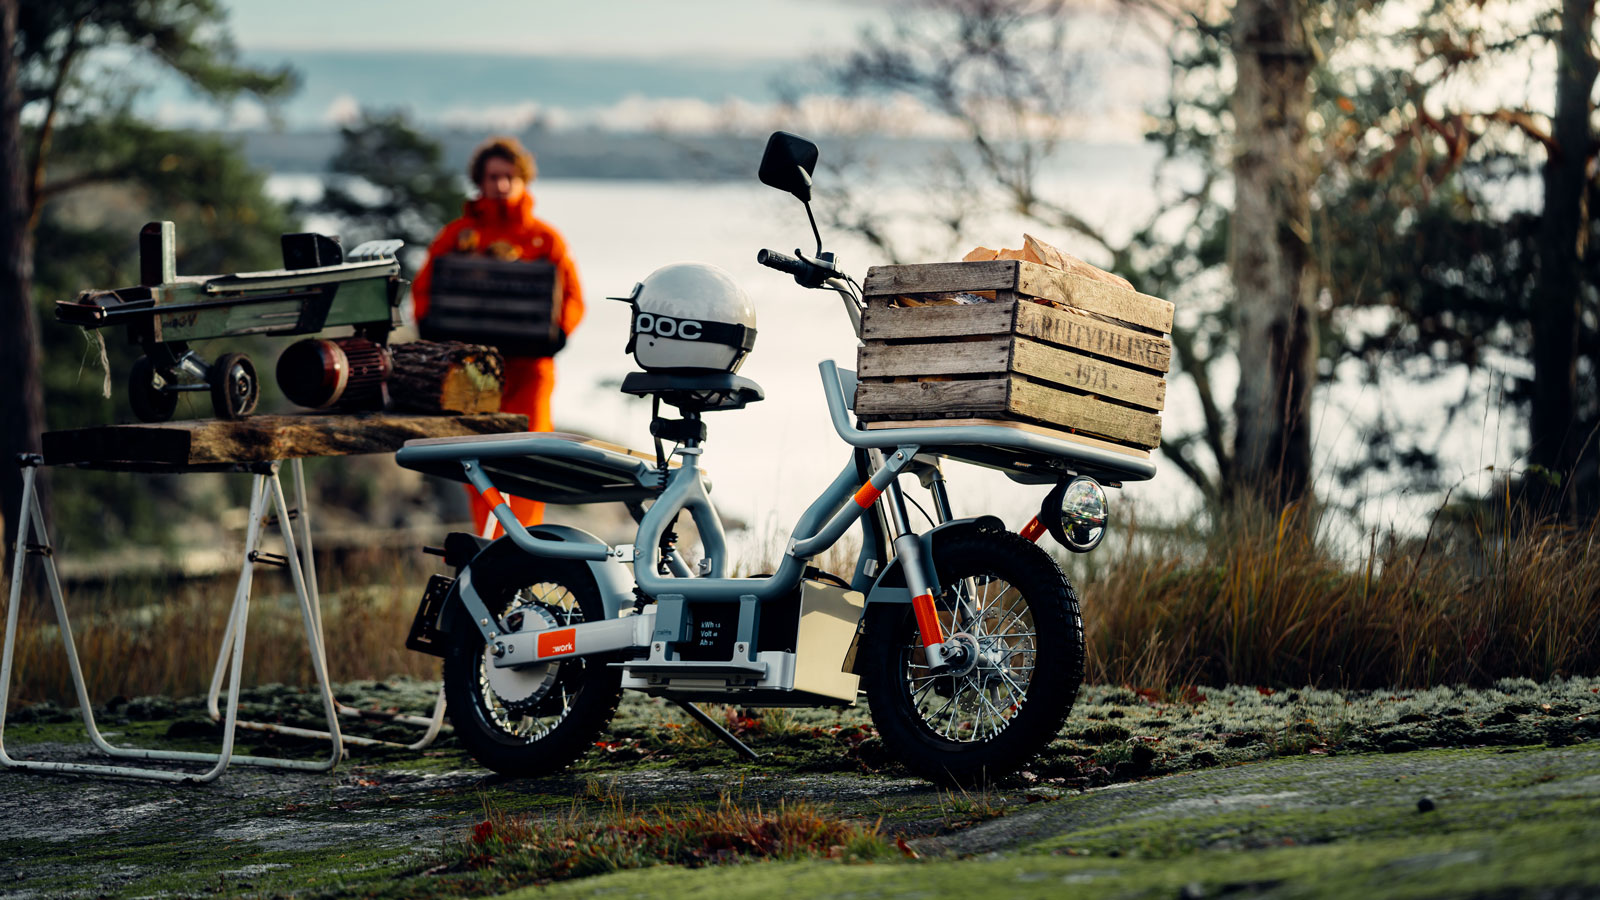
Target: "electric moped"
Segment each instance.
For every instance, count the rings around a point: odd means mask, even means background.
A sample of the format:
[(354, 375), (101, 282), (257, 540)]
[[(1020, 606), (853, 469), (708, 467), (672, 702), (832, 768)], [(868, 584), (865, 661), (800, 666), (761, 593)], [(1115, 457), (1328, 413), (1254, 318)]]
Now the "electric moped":
[[(489, 503), (505, 535), (497, 539), (453, 533), (439, 552), (455, 576), (435, 576), (421, 602), (408, 646), (442, 656), (447, 709), (458, 738), (479, 762), (507, 776), (535, 776), (559, 770), (590, 748), (613, 716), (624, 689), (677, 701), (710, 728), (717, 726), (692, 704), (707, 701), (753, 706), (851, 706), (864, 696), (887, 751), (915, 774), (940, 783), (966, 785), (1011, 774), (1040, 752), (1062, 727), (1084, 675), (1084, 642), (1078, 597), (1054, 559), (1034, 542), (1047, 530), (1074, 551), (1092, 550), (1105, 534), (1108, 509), (1103, 485), (1145, 480), (1155, 473), (1151, 462), (1030, 431), (989, 425), (865, 429), (852, 418), (855, 373), (824, 360), (819, 367), (832, 427), (850, 450), (839, 473), (798, 519), (775, 573), (731, 578), (726, 538), (699, 462), (707, 438), (705, 414), (736, 410), (764, 397), (759, 385), (730, 371), (667, 370), (629, 373), (621, 391), (653, 400), (654, 455), (571, 435), (546, 433), (412, 440), (396, 456), (402, 466), (471, 484)], [(823, 247), (809, 204), (817, 147), (781, 131), (771, 137), (761, 164), (760, 179), (801, 199), (818, 242), (815, 254), (759, 252), (760, 263), (791, 275), (800, 286), (838, 293), (860, 338), (862, 291)], [(954, 518), (940, 460), (955, 460), (1001, 469), (1017, 482), (1052, 486), (1039, 516), (1015, 534), (996, 517)], [(501, 492), (557, 504), (626, 503), (639, 526), (633, 544), (611, 547), (578, 528), (553, 524), (523, 527), (512, 514)], [(862, 546), (850, 578), (827, 575), (809, 564), (854, 527)], [(932, 497), (932, 528), (914, 528), (901, 479), (917, 477)], [(695, 565), (681, 552), (674, 525), (685, 510), (697, 529), (702, 555)]]

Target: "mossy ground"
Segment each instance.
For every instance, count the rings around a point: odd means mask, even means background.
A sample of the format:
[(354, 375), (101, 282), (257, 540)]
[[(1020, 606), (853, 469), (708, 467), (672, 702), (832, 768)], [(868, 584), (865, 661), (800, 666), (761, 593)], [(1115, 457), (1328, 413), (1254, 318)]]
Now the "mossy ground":
[[(446, 740), (424, 753), (359, 751), (332, 776), (235, 767), (210, 786), (185, 787), (0, 772), (0, 895), (17, 897), (262, 895), (419, 896), (509, 890), (515, 883), (429, 872), (491, 807), (503, 813), (550, 817), (578, 806), (597, 809), (619, 793), (640, 807), (705, 806), (728, 794), (738, 803), (767, 805), (797, 797), (911, 840), (924, 859), (901, 864), (767, 863), (689, 871), (657, 868), (581, 879), (540, 891), (658, 895), (679, 889), (731, 896), (783, 891), (938, 896), (1004, 887), (1008, 894), (1164, 896), (1257, 893), (1281, 896), (1417, 896), (1593, 894), (1600, 887), (1600, 680), (1501, 683), (1493, 689), (1396, 693), (1206, 689), (1169, 699), (1119, 688), (1087, 688), (1059, 741), (1025, 773), (974, 795), (949, 795), (899, 773), (860, 712), (720, 713), (766, 758), (746, 763), (668, 706), (630, 698), (600, 747), (562, 776), (514, 783), (491, 777)], [(201, 749), (216, 737), (198, 702), (115, 701), (101, 712), (101, 726), (119, 742)], [(82, 727), (63, 710), (35, 707), (14, 712), (6, 733), (7, 751), (18, 757), (81, 758)], [(399, 681), (340, 686), (346, 703), (425, 712), (437, 685)], [(316, 725), (309, 694), (268, 686), (245, 695), (244, 716)], [(241, 752), (315, 757), (315, 744), (245, 733)], [(353, 725), (351, 730), (413, 740), (413, 727)]]

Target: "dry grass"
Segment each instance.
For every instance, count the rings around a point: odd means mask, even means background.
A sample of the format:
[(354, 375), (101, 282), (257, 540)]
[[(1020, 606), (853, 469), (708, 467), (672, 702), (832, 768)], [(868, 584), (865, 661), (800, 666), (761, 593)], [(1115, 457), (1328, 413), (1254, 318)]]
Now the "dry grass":
[(715, 807), (655, 808), (642, 812), (613, 789), (591, 784), (591, 805), (575, 802), (569, 811), (548, 819), (506, 814), (486, 804), (485, 817), (462, 842), (446, 848), (447, 862), (430, 872), (441, 875), (466, 871), (491, 872), (495, 881), (504, 884), (546, 883), (622, 870), (667, 865), (695, 867), (763, 860), (835, 859), (848, 862), (892, 858), (911, 853), (904, 843), (881, 835), (878, 826), (847, 820), (808, 802), (782, 803), (774, 810), (744, 806), (725, 795)]
[(1331, 555), (1317, 515), (1290, 508), (1277, 517), (1244, 510), (1203, 528), (1164, 536), (1103, 566), (1081, 585), (1088, 636), (1090, 681), (1160, 687), (1194, 684), (1246, 684), (1364, 688), (1489, 683), (1508, 676), (1537, 678), (1600, 673), (1600, 534), (1594, 521), (1578, 528), (1500, 518), (1493, 521), (1443, 510), (1423, 539), (1401, 540), (1373, 535), (1355, 560)]
[[(191, 696), (207, 690), (236, 584), (230, 577), (175, 582), (113, 583), (91, 592), (68, 592), (66, 600), (91, 700), (101, 704), (117, 696)], [(438, 678), (438, 660), (406, 649), (403, 644), (433, 560), (412, 551), (349, 560), (328, 572), (320, 587), (331, 678), (336, 682), (399, 675)], [(275, 570), (260, 570), (253, 588), (242, 678), (246, 685), (270, 683), (311, 684), (311, 670), (300, 610), (287, 575)], [(13, 702), (52, 700), (76, 703), (55, 617), (46, 598), (25, 599), (19, 622), (11, 694)]]

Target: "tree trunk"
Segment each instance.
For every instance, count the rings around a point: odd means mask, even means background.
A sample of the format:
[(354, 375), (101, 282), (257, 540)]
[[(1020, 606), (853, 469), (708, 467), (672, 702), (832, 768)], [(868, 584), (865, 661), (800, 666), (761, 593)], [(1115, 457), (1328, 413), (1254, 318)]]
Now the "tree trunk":
[(1235, 403), (1234, 491), (1253, 492), (1274, 504), (1293, 501), (1311, 492), (1310, 400), (1316, 372), (1317, 339), (1313, 305), (1317, 287), (1310, 255), (1310, 190), (1314, 174), (1307, 146), (1306, 122), (1311, 102), (1309, 78), (1313, 63), (1304, 22), (1307, 14), (1304, 0), (1238, 0), (1232, 27), (1236, 82), (1231, 104), (1236, 126), (1232, 171), (1236, 192), (1229, 237), (1240, 377)]
[(0, 0), (0, 127), (0, 517), (4, 517), (7, 575), (15, 543), (22, 486), (21, 472), (15, 463), (17, 453), (39, 450), (38, 440), (44, 423), (38, 332), (31, 290), (33, 248), (31, 231), (28, 226), (29, 206), (21, 142), (19, 73), (16, 55), (18, 0)]
[(1534, 316), (1534, 390), (1530, 428), (1530, 460), (1551, 478), (1532, 492), (1547, 512), (1570, 512), (1573, 495), (1567, 488), (1576, 473), (1579, 453), (1587, 435), (1574, 432), (1581, 293), (1584, 289), (1581, 270), (1588, 224), (1586, 169), (1594, 138), (1590, 124), (1590, 96), (1597, 78), (1597, 62), (1589, 43), (1596, 24), (1595, 0), (1563, 0), (1557, 67), (1557, 86), (1551, 148), (1543, 172), (1544, 205), (1541, 219)]

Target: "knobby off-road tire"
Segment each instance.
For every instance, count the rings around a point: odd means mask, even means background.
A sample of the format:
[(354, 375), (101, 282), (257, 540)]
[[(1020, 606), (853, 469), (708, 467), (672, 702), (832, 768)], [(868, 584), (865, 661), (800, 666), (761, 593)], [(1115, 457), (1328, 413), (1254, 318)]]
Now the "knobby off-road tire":
[[(506, 702), (489, 682), (490, 673), (483, 635), (463, 616), (450, 633), (443, 673), (448, 714), (457, 738), (478, 763), (509, 777), (537, 777), (561, 771), (591, 747), (614, 715), (621, 696), (620, 669), (608, 666), (609, 658), (593, 657), (555, 662), (554, 682), (541, 699), (531, 703)], [(583, 562), (529, 558), (504, 541), (505, 551), (487, 551), (472, 563), (473, 581), (492, 613), (498, 617), (519, 608), (531, 616), (535, 605), (554, 618), (555, 628), (604, 618), (603, 602), (592, 576)]]
[(984, 662), (964, 676), (930, 675), (911, 604), (876, 604), (868, 608), (862, 646), (862, 685), (867, 693), (872, 718), (890, 755), (917, 775), (940, 784), (965, 787), (987, 783), (1018, 771), (1047, 746), (1064, 724), (1084, 675), (1084, 643), (1078, 599), (1067, 578), (1046, 552), (1013, 533), (972, 529), (945, 535), (935, 548), (935, 565), (944, 591), (935, 601), (945, 636), (964, 631), (976, 638)]

